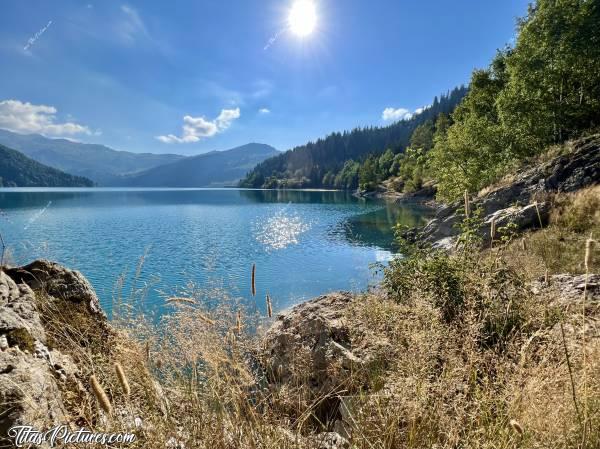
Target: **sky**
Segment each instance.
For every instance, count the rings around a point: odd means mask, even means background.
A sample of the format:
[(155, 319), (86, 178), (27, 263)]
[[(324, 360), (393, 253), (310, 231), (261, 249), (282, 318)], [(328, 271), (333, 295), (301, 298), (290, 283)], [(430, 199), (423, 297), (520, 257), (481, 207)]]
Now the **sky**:
[[(529, 1), (433, 0), (148, 0), (140, 1), (0, 0), (0, 128), (107, 145), (116, 149), (138, 152), (197, 154), (213, 150), (222, 150), (252, 142), (267, 143), (282, 151), (332, 133), (360, 126), (381, 126), (408, 116), (431, 102), (436, 95), (468, 82), (472, 69), (486, 67), (497, 50), (514, 39), (516, 18), (524, 15)], [(291, 27), (289, 17), (297, 1), (312, 2), (315, 18), (313, 31), (302, 36), (295, 21)]]

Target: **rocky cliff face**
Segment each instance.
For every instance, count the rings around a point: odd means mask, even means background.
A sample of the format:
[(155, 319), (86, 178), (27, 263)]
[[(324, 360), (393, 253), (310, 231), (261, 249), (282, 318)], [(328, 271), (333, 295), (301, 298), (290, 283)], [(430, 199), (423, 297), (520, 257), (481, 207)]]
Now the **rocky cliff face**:
[[(517, 230), (523, 230), (539, 226), (540, 220), (545, 223), (550, 207), (548, 196), (554, 193), (571, 192), (600, 183), (600, 136), (596, 135), (573, 143), (572, 151), (547, 162), (519, 172), (512, 180), (480, 195), (471, 202), (471, 210), (481, 209), (483, 224), (479, 232), (485, 243), (489, 241), (491, 224), (493, 220), (497, 229), (513, 223)], [(451, 249), (459, 232), (458, 226), (464, 218), (464, 205), (459, 203), (442, 206), (437, 212), (435, 217), (423, 230), (411, 230), (406, 235), (411, 239), (421, 239), (441, 248)]]
[[(88, 281), (78, 272), (67, 269), (55, 263), (42, 260), (23, 267), (0, 270), (0, 436), (6, 436), (8, 429), (15, 425), (30, 425), (38, 429), (47, 429), (56, 425), (68, 425), (78, 428), (82, 426), (91, 427), (106, 420), (106, 412), (100, 409), (91, 389), (89, 379), (92, 374), (100, 380), (124, 429), (132, 429), (141, 423), (142, 409), (148, 406), (161, 406), (160, 391), (152, 381), (146, 367), (137, 360), (124, 354), (135, 349), (135, 345), (111, 327), (100, 307), (97, 297)], [(135, 390), (135, 399), (127, 397), (122, 392), (114, 371), (114, 363), (121, 363)], [(0, 441), (0, 447), (10, 447), (10, 441)]]

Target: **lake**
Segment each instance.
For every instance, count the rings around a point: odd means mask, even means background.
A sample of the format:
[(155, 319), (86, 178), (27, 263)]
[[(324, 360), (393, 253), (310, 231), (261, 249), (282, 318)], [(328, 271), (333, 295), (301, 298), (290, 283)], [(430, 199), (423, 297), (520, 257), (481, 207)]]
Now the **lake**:
[(251, 267), (256, 264), (257, 305), (263, 307), (266, 293), (272, 296), (275, 312), (315, 296), (335, 290), (363, 290), (378, 278), (371, 266), (374, 262), (388, 262), (393, 255), (393, 234), (391, 227), (397, 222), (413, 225), (422, 224), (431, 213), (428, 209), (415, 205), (400, 205), (372, 200), (357, 199), (347, 192), (317, 191), (282, 191), (225, 189), (0, 189), (0, 230), (9, 249), (8, 259), (14, 264), (24, 264), (36, 258), (47, 258), (81, 271), (91, 282), (109, 316), (116, 298), (126, 301), (134, 297), (144, 297), (144, 307), (159, 313), (165, 311), (165, 298), (216, 288), (230, 296), (250, 299)]

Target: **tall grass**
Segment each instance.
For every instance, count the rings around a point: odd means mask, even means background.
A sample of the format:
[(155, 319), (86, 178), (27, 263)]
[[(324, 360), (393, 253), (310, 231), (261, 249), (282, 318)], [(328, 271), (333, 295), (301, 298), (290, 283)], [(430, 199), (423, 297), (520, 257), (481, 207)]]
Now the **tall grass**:
[[(597, 231), (597, 221), (567, 225), (582, 208), (586, 210), (596, 191), (592, 190), (572, 197), (558, 197), (549, 228), (525, 236), (525, 251), (518, 240), (495, 238), (492, 250), (479, 252), (470, 238), (464, 238), (454, 255), (416, 248), (406, 258), (394, 260), (386, 270), (381, 290), (357, 296), (342, 316), (354, 351), (361, 356), (364, 363), (330, 365), (332, 383), (315, 394), (311, 348), (299, 346), (285, 367), (286, 379), (268, 372), (261, 335), (273, 313), (271, 296), (266, 295), (267, 314), (258, 314), (252, 302), (232, 296), (217, 283), (200, 286), (190, 284), (176, 295), (165, 295), (165, 306), (170, 311), (159, 320), (143, 311), (146, 286), (131, 288), (128, 298), (116, 295), (113, 321), (119, 330), (101, 325), (78, 307), (68, 308), (40, 294), (39, 304), (50, 345), (71, 356), (79, 368), (81, 379), (90, 379), (80, 390), (73, 379), (62, 386), (67, 411), (90, 428), (119, 431), (133, 429), (139, 440), (131, 447), (156, 448), (175, 447), (219, 449), (242, 448), (321, 448), (327, 437), (324, 431), (338, 430), (348, 437), (347, 447), (377, 449), (408, 448), (600, 448), (600, 342), (598, 327), (600, 311), (584, 297), (565, 301), (549, 282), (530, 288), (548, 266), (552, 274), (564, 270), (591, 275), (598, 267), (589, 233)], [(465, 203), (466, 220), (476, 220), (477, 213)], [(255, 266), (251, 275), (251, 293), (256, 294)], [(550, 245), (557, 234), (563, 237), (556, 248)], [(341, 402), (345, 413), (336, 413)], [(280, 338), (295, 339), (284, 332)], [(134, 276), (140, 278), (141, 263)]]

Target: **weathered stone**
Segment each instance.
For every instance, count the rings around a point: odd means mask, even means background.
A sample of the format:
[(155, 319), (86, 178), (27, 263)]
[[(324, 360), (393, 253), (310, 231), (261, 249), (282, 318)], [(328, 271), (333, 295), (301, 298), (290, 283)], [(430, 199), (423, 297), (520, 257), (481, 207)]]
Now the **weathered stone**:
[[(540, 218), (544, 225), (547, 221), (549, 205), (540, 199), (551, 193), (571, 192), (600, 183), (600, 135), (575, 141), (570, 152), (555, 158), (543, 164), (521, 171), (509, 182), (481, 194), (471, 202), (471, 210), (479, 209), (483, 212), (482, 217), (484, 224), (478, 232), (485, 243), (489, 242), (491, 221), (495, 216), (497, 228), (513, 223), (515, 231), (525, 230), (539, 226)], [(440, 207), (435, 216), (425, 227), (407, 232), (405, 237), (411, 240), (421, 240), (440, 248), (453, 248), (454, 239), (460, 232), (459, 225), (464, 218), (464, 205), (459, 202)]]
[(349, 360), (358, 360), (351, 352), (348, 331), (343, 320), (344, 312), (348, 304), (353, 298), (352, 294), (344, 292), (321, 296), (293, 308), (288, 314), (280, 315), (265, 337), (263, 343), (267, 374), (269, 380), (283, 383), (292, 381), (296, 374), (299, 358), (304, 358), (309, 365), (308, 370), (311, 376), (311, 384), (320, 389), (330, 385), (331, 381), (328, 375), (328, 369), (334, 353), (341, 354)]
[(53, 297), (78, 303), (83, 301), (93, 314), (103, 315), (98, 299), (91, 285), (87, 280), (80, 272), (66, 268), (56, 263), (45, 260), (37, 260), (23, 267), (6, 269), (7, 274), (19, 284), (26, 284), (34, 290), (40, 290)]
[(358, 394), (369, 389), (369, 374), (371, 370), (381, 368), (385, 363), (385, 354), (389, 353), (389, 342), (369, 339), (366, 345), (364, 339), (358, 337), (365, 331), (348, 316), (348, 308), (357, 296), (347, 292), (338, 292), (318, 297), (295, 307), (279, 317), (266, 334), (262, 342), (259, 357), (265, 369), (267, 382), (273, 386), (292, 387), (302, 385), (306, 395), (311, 399), (318, 399), (314, 412), (321, 424), (326, 424), (330, 429), (339, 417), (340, 395)]
[[(30, 425), (40, 429), (46, 429), (58, 424), (69, 425), (76, 415), (79, 405), (96, 401), (87, 389), (90, 367), (80, 369), (75, 361), (82, 352), (89, 351), (88, 357), (101, 359), (110, 366), (114, 364), (115, 348), (119, 334), (111, 327), (99, 306), (98, 300), (89, 282), (79, 273), (47, 261), (36, 261), (24, 267), (0, 270), (0, 448), (8, 441), (2, 440), (11, 426), (22, 424)], [(158, 386), (146, 380), (144, 393), (154, 405), (165, 409), (164, 398)], [(141, 412), (130, 403), (127, 411), (135, 415)], [(66, 333), (57, 335), (53, 334), (57, 328)], [(141, 376), (146, 379), (152, 379), (148, 372)], [(61, 323), (69, 328), (64, 329)]]
[[(46, 361), (38, 359), (19, 350), (13, 349), (0, 353), (0, 435), (7, 435), (8, 429), (15, 425), (30, 425), (35, 428), (44, 429), (55, 425), (68, 423), (68, 417), (61, 399), (61, 393)], [(0, 439), (0, 444), (4, 443)]]
[(581, 301), (585, 290), (586, 294), (586, 298), (591, 301), (600, 301), (600, 274), (581, 275), (559, 274), (550, 276), (547, 283), (545, 279), (540, 279), (532, 284), (531, 287), (534, 294), (548, 293), (564, 302)]
[(314, 445), (320, 449), (346, 449), (350, 447), (349, 441), (337, 432), (324, 432), (311, 437), (310, 439)]
[(27, 285), (19, 284), (19, 285), (4, 272), (0, 270), (0, 335), (4, 335), (10, 345), (11, 338), (7, 335), (19, 330), (25, 331), (30, 335), (32, 339), (45, 342), (45, 333), (38, 313), (35, 307), (33, 292)]

